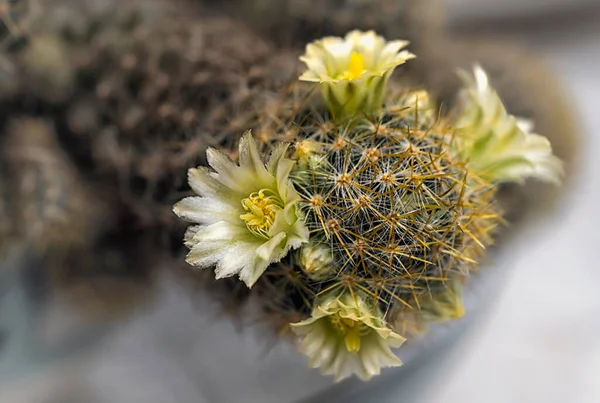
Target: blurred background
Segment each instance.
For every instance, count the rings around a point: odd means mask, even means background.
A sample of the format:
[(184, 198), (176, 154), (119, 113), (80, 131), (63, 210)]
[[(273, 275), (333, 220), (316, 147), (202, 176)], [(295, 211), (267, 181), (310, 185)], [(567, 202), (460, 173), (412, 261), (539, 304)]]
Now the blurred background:
[(493, 1), (447, 0), (458, 16), (456, 28), (470, 34), (466, 16), (481, 17), (483, 21), (471, 32), (479, 32), (505, 38), (538, 54), (548, 63), (562, 81), (579, 119), (583, 142), (574, 185), (553, 218), (533, 229), (528, 247), (515, 248), (516, 256), (501, 296), (470, 336), (472, 343), (466, 343), (455, 351), (454, 362), (440, 388), (430, 391), (422, 402), (600, 402), (600, 299), (595, 288), (600, 282), (600, 263), (594, 251), (600, 239), (597, 230), (600, 219), (592, 212), (600, 192), (600, 167), (596, 153), (600, 148), (600, 117), (596, 111), (600, 105), (600, 75), (595, 68), (600, 60), (600, 2), (594, 0), (568, 1), (553, 0)]
[[(469, 319), (469, 327), (444, 360), (442, 372), (432, 377), (426, 365), (410, 383), (372, 384), (367, 402), (500, 403), (554, 402), (595, 403), (600, 401), (600, 264), (595, 252), (600, 242), (600, 218), (597, 211), (600, 189), (600, 121), (600, 0), (445, 0), (448, 10), (447, 29), (458, 37), (489, 39), (516, 45), (542, 58), (555, 73), (576, 116), (582, 143), (569, 187), (553, 213), (524, 229), (493, 260), (487, 282), (498, 296), (484, 312)], [(331, 385), (315, 371), (305, 371), (305, 360), (286, 345), (272, 346), (251, 329), (236, 337), (236, 328), (228, 321), (216, 319), (209, 300), (193, 299), (167, 278), (152, 308), (143, 309), (130, 320), (89, 328), (82, 333), (68, 308), (59, 302), (43, 313), (46, 340), (63, 340), (76, 331), (78, 338), (59, 351), (32, 352), (28, 323), (22, 323), (29, 305), (20, 291), (6, 291), (5, 282), (0, 285), (0, 403), (158, 402), (290, 403), (298, 398), (313, 402), (312, 394), (325, 392)], [(487, 297), (488, 288), (472, 290), (476, 296)], [(334, 395), (323, 394), (319, 401), (337, 401)], [(29, 363), (31, 355), (42, 358)], [(7, 261), (5, 267), (20, 263)], [(424, 344), (436, 342), (425, 338)]]

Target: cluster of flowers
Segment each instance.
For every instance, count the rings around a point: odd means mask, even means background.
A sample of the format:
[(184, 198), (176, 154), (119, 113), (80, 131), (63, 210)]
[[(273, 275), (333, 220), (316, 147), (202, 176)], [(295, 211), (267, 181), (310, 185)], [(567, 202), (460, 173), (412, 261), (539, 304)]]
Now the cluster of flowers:
[[(174, 213), (193, 224), (187, 231), (184, 242), (190, 250), (186, 261), (200, 268), (213, 268), (217, 279), (237, 275), (250, 289), (266, 272), (280, 270), (276, 263), (293, 254), (294, 265), (315, 297), (310, 302), (311, 316), (290, 326), (299, 339), (299, 350), (310, 357), (310, 365), (340, 379), (353, 374), (367, 380), (384, 367), (402, 365), (392, 350), (405, 342), (401, 328), (388, 321), (388, 313), (398, 307), (417, 315), (456, 318), (463, 314), (457, 278), (459, 260), (476, 263), (463, 246), (470, 242), (484, 247), (487, 242), (479, 239), (499, 221), (497, 212), (484, 213), (476, 206), (492, 204), (495, 186), (502, 181), (521, 181), (529, 176), (557, 183), (563, 170), (545, 138), (531, 132), (531, 124), (509, 115), (481, 67), (475, 67), (474, 76), (464, 74), (465, 87), (458, 109), (440, 119), (426, 92), (404, 92), (402, 96), (388, 97), (389, 78), (396, 67), (416, 57), (405, 49), (407, 41), (387, 41), (373, 32), (352, 31), (344, 38), (328, 37), (308, 45), (301, 60), (309, 67), (299, 80), (317, 83), (335, 130), (301, 132), (293, 148), (275, 141), (259, 145), (249, 131), (240, 138), (237, 162), (214, 148), (207, 151), (208, 166), (189, 169), (189, 185), (198, 196), (186, 198), (175, 205)], [(268, 158), (260, 151), (269, 148)], [(436, 281), (442, 287), (430, 287)]]

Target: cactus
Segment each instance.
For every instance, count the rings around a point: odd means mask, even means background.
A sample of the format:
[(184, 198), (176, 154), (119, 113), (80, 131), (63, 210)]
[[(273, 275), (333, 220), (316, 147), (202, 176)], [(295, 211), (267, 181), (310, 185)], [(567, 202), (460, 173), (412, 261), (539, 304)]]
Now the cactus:
[(323, 144), (324, 157), (317, 157), (312, 169), (297, 172), (297, 185), (303, 198), (307, 224), (315, 243), (325, 245), (333, 251), (337, 269), (335, 275), (353, 282), (365, 281), (377, 288), (372, 294), (386, 304), (405, 295), (418, 295), (429, 292), (439, 279), (443, 282), (446, 276), (453, 272), (467, 273), (482, 247), (490, 243), (490, 230), (494, 228), (498, 215), (493, 202), (494, 187), (470, 173), (462, 162), (450, 158), (447, 134), (418, 120), (413, 123), (402, 117), (402, 112), (384, 112), (377, 121), (360, 124), (355, 127), (344, 127), (325, 134), (319, 133), (316, 139)]
[(26, 45), (14, 55), (18, 88), (1, 99), (4, 117), (18, 114), (44, 117), (56, 128), (60, 143), (86, 179), (104, 184), (120, 193), (120, 200), (150, 226), (173, 222), (169, 207), (181, 190), (187, 167), (199, 163), (209, 145), (229, 150), (245, 128), (256, 126), (260, 107), (269, 109), (283, 84), (295, 75), (295, 69), (286, 67), (295, 61), (284, 53), (269, 57), (274, 51), (268, 44), (253, 36), (242, 26), (227, 18), (182, 18), (172, 15), (147, 17), (142, 11), (95, 12), (84, 9), (78, 21), (52, 24), (52, 19), (39, 26)]
[(259, 33), (281, 45), (288, 46), (301, 46), (315, 39), (325, 36), (340, 36), (353, 29), (373, 29), (386, 36), (406, 38), (417, 43), (427, 42), (441, 33), (443, 10), (442, 2), (438, 0), (233, 0), (186, 0), (189, 2), (200, 3), (212, 9), (223, 10), (247, 23)]
[[(340, 126), (324, 117), (313, 120), (298, 117), (295, 122), (303, 122), (296, 130), (296, 156), (299, 165), (293, 174), (293, 180), (302, 198), (301, 207), (311, 234), (310, 243), (296, 253), (290, 255), (259, 279), (252, 292), (263, 306), (275, 328), (284, 328), (283, 324), (308, 313), (317, 295), (332, 288), (345, 287), (367, 293), (386, 312), (399, 305), (406, 308), (406, 316), (420, 311), (422, 302), (445, 289), (450, 279), (458, 275), (467, 276), (492, 240), (493, 229), (501, 222), (501, 211), (494, 201), (496, 187), (468, 171), (463, 162), (452, 159), (448, 151), (452, 136), (448, 129), (436, 125), (435, 114), (412, 94), (404, 94), (373, 120), (354, 121)], [(312, 153), (306, 153), (307, 142), (312, 146)], [(289, 131), (284, 127), (279, 129), (282, 134)]]
[[(299, 350), (309, 356), (309, 363), (339, 380), (353, 373), (365, 381), (380, 373), (381, 367), (402, 365), (389, 349), (399, 347), (405, 339), (391, 327), (412, 333), (422, 330), (427, 323), (458, 319), (464, 314), (460, 283), (480, 261), (502, 216), (496, 201), (497, 185), (504, 182), (522, 182), (529, 177), (560, 183), (563, 170), (548, 141), (533, 132), (506, 109), (483, 68), (476, 66), (473, 77), (463, 72), (465, 87), (453, 112), (439, 114), (427, 91), (388, 93), (388, 79), (396, 67), (413, 58), (404, 41), (388, 41), (372, 32), (355, 31), (342, 38), (327, 38), (308, 44), (301, 59), (308, 69), (298, 78), (319, 87), (323, 103), (313, 103), (311, 99), (294, 113), (292, 128), (283, 123), (276, 131), (259, 130), (263, 156), (249, 133), (241, 139), (236, 162), (215, 150), (207, 150), (208, 167), (189, 169), (189, 183), (196, 196), (185, 198), (174, 206), (174, 213), (192, 223), (183, 241), (190, 250), (186, 262), (214, 272), (217, 280), (238, 275), (275, 326), (288, 322), (299, 341)], [(288, 137), (295, 142), (295, 151), (286, 159), (287, 145), (280, 142)]]
[(50, 250), (54, 252), (62, 247), (85, 244), (93, 235), (96, 228), (111, 215), (106, 210), (106, 201), (91, 190), (78, 174), (75, 168), (57, 142), (53, 127), (45, 120), (29, 118), (15, 118), (8, 123), (6, 135), (2, 140), (0, 147), (0, 163), (4, 177), (3, 184), (5, 191), (0, 221), (7, 226), (5, 240), (24, 239), (40, 253), (45, 253)]
[[(454, 44), (436, 41), (440, 23), (430, 14), (430, 1), (378, 2), (320, 2), (317, 10), (312, 2), (263, 0), (250, 14), (245, 0), (220, 2), (187, 0), (187, 7), (170, 14), (160, 1), (131, 10), (93, 11), (87, 3), (78, 5), (78, 18), (61, 21), (50, 16), (8, 54), (11, 79), (0, 82), (0, 254), (12, 238), (33, 244), (43, 253), (47, 274), (72, 295), (78, 296), (96, 311), (118, 310), (150, 295), (158, 266), (168, 266), (220, 301), (223, 312), (239, 319), (264, 322), (278, 334), (291, 336), (290, 323), (304, 335), (321, 325), (352, 354), (360, 353), (360, 343), (377, 334), (397, 344), (406, 336), (423, 331), (429, 323), (459, 318), (462, 313), (461, 287), (491, 241), (502, 215), (496, 183), (470, 169), (469, 161), (453, 149), (458, 132), (439, 105), (430, 101), (428, 91), (445, 102), (457, 91), (443, 81), (454, 74)], [(182, 263), (184, 225), (171, 213), (171, 203), (192, 193), (185, 183), (186, 169), (206, 163), (206, 150), (210, 145), (237, 162), (248, 161), (248, 153), (239, 155), (234, 147), (243, 132), (250, 129), (259, 143), (261, 158), (278, 149), (283, 171), (296, 161), (290, 179), (301, 200), (289, 199), (310, 232), (310, 240), (269, 266), (250, 289), (232, 277), (215, 282), (211, 269), (193, 273)], [(323, 34), (337, 34), (375, 23), (381, 33), (404, 29), (419, 58), (380, 86), (389, 87), (367, 111), (358, 102), (342, 121), (309, 85), (297, 82), (300, 67), (293, 47)], [(289, 208), (274, 197), (279, 186), (269, 183), (235, 203), (231, 215), (259, 225), (260, 237), (269, 239), (269, 229), (281, 208), (289, 220)], [(359, 80), (369, 68), (363, 51), (351, 55), (347, 74), (338, 78), (371, 88), (377, 80)], [(218, 8), (232, 4), (237, 19), (206, 15), (204, 7)], [(242, 18), (282, 46), (278, 47), (244, 28)], [(259, 196), (267, 188), (270, 203), (265, 210)], [(372, 368), (358, 373), (366, 379), (379, 372)], [(194, 227), (187, 238), (188, 245), (202, 227)], [(384, 18), (379, 5), (390, 6)], [(281, 143), (291, 143), (284, 156)], [(345, 56), (336, 61), (344, 70)], [(247, 306), (259, 307), (249, 316)]]
[(21, 39), (28, 34), (32, 23), (41, 10), (40, 5), (38, 0), (0, 0), (0, 50), (6, 50), (12, 46)]
[[(55, 21), (51, 12), (22, 46), (8, 56), (15, 68), (10, 82), (15, 86), (0, 95), (0, 141), (8, 157), (1, 160), (2, 187), (0, 245), (31, 242), (39, 246), (52, 277), (79, 289), (96, 289), (96, 278), (103, 284), (127, 278), (127, 270), (133, 270), (135, 278), (151, 279), (160, 264), (182, 252), (179, 243), (184, 229), (171, 213), (172, 202), (186, 191), (183, 187), (187, 167), (201, 162), (208, 144), (229, 151), (241, 134), (241, 127), (251, 127), (267, 120), (265, 112), (286, 89), (284, 83), (296, 75), (295, 59), (284, 52), (278, 53), (235, 21), (224, 17), (202, 18), (168, 14), (159, 16), (144, 8), (139, 10), (97, 11), (83, 7), (77, 20)], [(156, 252), (154, 262), (119, 246), (104, 247), (107, 239), (121, 237), (136, 231), (152, 234), (128, 248)], [(39, 189), (21, 189), (24, 180), (32, 174)], [(90, 201), (88, 207), (98, 213), (90, 217), (80, 200)], [(59, 214), (50, 213), (58, 207), (67, 209)], [(59, 237), (44, 237), (48, 231)], [(15, 115), (24, 117), (11, 124)], [(105, 264), (107, 254), (115, 256)], [(48, 200), (45, 195), (64, 200)]]

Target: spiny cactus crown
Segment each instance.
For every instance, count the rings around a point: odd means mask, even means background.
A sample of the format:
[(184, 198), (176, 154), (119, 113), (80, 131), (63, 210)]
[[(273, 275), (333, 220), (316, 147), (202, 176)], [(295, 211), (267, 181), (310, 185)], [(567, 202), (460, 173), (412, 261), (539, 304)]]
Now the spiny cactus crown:
[(328, 280), (335, 278), (352, 286), (369, 290), (369, 294), (387, 304), (405, 297), (428, 293), (435, 284), (443, 283), (452, 272), (467, 271), (481, 245), (487, 242), (487, 232), (493, 225), (485, 225), (484, 220), (495, 221), (496, 213), (489, 205), (494, 189), (489, 185), (467, 186), (467, 181), (474, 184), (478, 178), (471, 179), (464, 163), (453, 160), (448, 151), (449, 134), (435, 130), (422, 130), (427, 123), (401, 112), (384, 112), (376, 121), (364, 121), (316, 134), (311, 138), (321, 147), (322, 153), (313, 155), (306, 167), (295, 172), (295, 183), (303, 199), (301, 204), (311, 236), (310, 245), (320, 245), (333, 253), (333, 261)]

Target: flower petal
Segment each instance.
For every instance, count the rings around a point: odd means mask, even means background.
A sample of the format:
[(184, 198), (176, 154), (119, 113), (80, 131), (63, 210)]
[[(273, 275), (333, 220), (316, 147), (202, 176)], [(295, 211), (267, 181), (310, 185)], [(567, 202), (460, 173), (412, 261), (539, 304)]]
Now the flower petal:
[(215, 199), (202, 197), (188, 197), (175, 204), (173, 211), (181, 218), (187, 221), (199, 223), (214, 223), (215, 221), (232, 220), (239, 220), (239, 210), (228, 204), (222, 203)]
[(267, 268), (270, 262), (260, 259), (255, 259), (253, 263), (243, 267), (239, 274), (239, 278), (250, 288), (252, 287)]
[(188, 181), (193, 191), (200, 196), (209, 196), (213, 197), (218, 195), (222, 195), (228, 189), (224, 186), (211, 175), (215, 174), (205, 167), (199, 167), (197, 168), (188, 169)]
[(200, 225), (195, 225), (197, 226), (192, 226), (188, 227), (185, 233), (184, 238), (184, 243), (187, 248), (192, 249), (196, 242), (194, 239), (198, 231), (199, 231), (206, 226)]
[[(207, 151), (207, 159), (214, 172), (202, 167), (188, 170), (188, 180), (194, 192), (202, 196), (185, 198), (176, 204), (173, 209), (176, 214), (185, 220), (206, 225), (193, 226), (185, 233), (184, 244), (191, 249), (186, 260), (191, 264), (202, 267), (214, 265), (216, 278), (222, 278), (237, 274), (250, 288), (271, 263), (280, 261), (291, 248), (307, 241), (305, 223), (297, 216), (295, 204), (300, 199), (288, 177), (295, 161), (285, 158), (287, 145), (278, 146), (272, 154), (268, 166), (263, 162), (256, 142), (249, 131), (241, 137), (239, 148), (239, 166), (224, 154), (212, 148)], [(275, 212), (275, 220), (278, 225), (273, 225), (271, 212)], [(282, 218), (285, 211), (287, 220)]]
[[(238, 242), (234, 244), (230, 247), (226, 256), (223, 256), (217, 265), (215, 270), (216, 278), (219, 279), (232, 276), (236, 274), (241, 274), (250, 267), (253, 267), (256, 261), (255, 248), (250, 244)], [(253, 284), (249, 284), (250, 287)]]
[(462, 110), (455, 124), (458, 129), (453, 146), (457, 155), (468, 163), (469, 168), (492, 180), (521, 182), (528, 177), (534, 177), (549, 182), (559, 183), (563, 173), (562, 162), (552, 154), (550, 142), (545, 138), (532, 132), (532, 124), (517, 118), (508, 113), (496, 91), (491, 87), (488, 76), (480, 66), (475, 66), (473, 76), (460, 72), (467, 88), (462, 92)]
[(210, 267), (214, 265), (228, 254), (230, 245), (229, 243), (223, 241), (219, 242), (208, 242), (196, 244), (187, 255), (186, 260), (189, 264), (202, 268)]
[(197, 232), (194, 238), (196, 242), (200, 243), (205, 242), (225, 241), (232, 242), (235, 240), (247, 239), (251, 236), (247, 232), (245, 226), (237, 225), (233, 225), (224, 221), (220, 221), (206, 226)]
[(348, 119), (361, 114), (374, 115), (380, 110), (383, 103), (383, 97), (388, 79), (395, 67), (404, 63), (408, 60), (414, 58), (413, 54), (407, 51), (399, 51), (409, 43), (405, 41), (395, 41), (387, 42), (373, 31), (364, 32), (355, 30), (348, 33), (344, 38), (328, 37), (316, 41), (306, 46), (306, 53), (299, 59), (306, 64), (307, 70), (300, 76), (300, 80), (305, 81), (318, 82), (326, 104), (331, 113), (336, 120)]
[(277, 261), (281, 258), (276, 257), (282, 252), (281, 244), (286, 237), (287, 236), (285, 232), (280, 232), (256, 249), (256, 255), (263, 260), (272, 262)]
[[(317, 301), (311, 318), (292, 325), (293, 332), (302, 338), (298, 349), (308, 356), (310, 365), (314, 367), (320, 367), (323, 373), (334, 375), (336, 382), (355, 373), (362, 380), (367, 380), (380, 373), (381, 368), (403, 364), (390, 349), (401, 346), (405, 339), (385, 326), (377, 308), (369, 308), (364, 295), (343, 292), (339, 294), (330, 294)], [(345, 339), (350, 331), (358, 326), (363, 326), (360, 330), (360, 347), (358, 351), (348, 351)], [(340, 323), (346, 323), (352, 321), (359, 323), (344, 329), (344, 324), (338, 327)], [(334, 326), (333, 317), (337, 318)]]
[(239, 157), (240, 169), (245, 172), (252, 173), (256, 180), (266, 185), (273, 182), (273, 177), (267, 170), (264, 163), (261, 159), (258, 151), (258, 147), (256, 142), (252, 136), (250, 131), (247, 131), (240, 140), (239, 145)]
[(242, 194), (247, 194), (250, 187), (250, 190), (254, 182), (248, 172), (241, 169), (230, 160), (227, 156), (213, 148), (209, 148), (207, 151), (207, 162), (217, 173), (216, 178), (218, 181), (230, 189)]

